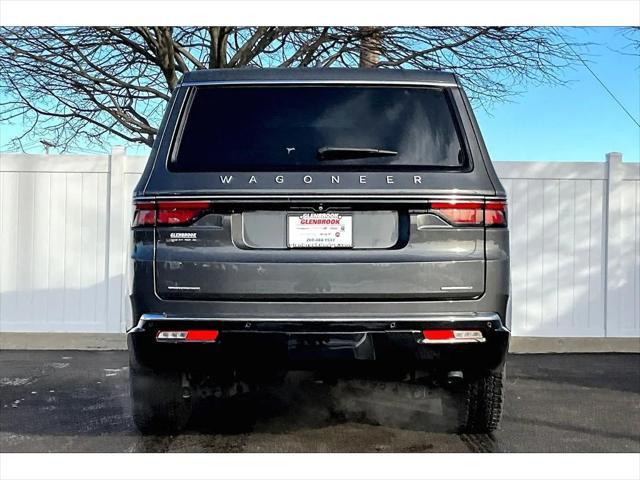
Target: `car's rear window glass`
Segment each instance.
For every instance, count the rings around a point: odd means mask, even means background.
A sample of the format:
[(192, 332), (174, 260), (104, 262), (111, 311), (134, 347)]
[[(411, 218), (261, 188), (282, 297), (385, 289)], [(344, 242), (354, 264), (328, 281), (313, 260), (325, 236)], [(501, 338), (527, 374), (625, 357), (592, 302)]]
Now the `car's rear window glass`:
[(181, 172), (321, 170), (329, 171), (347, 169), (372, 170), (460, 168), (465, 164), (465, 156), (452, 108), (446, 92), (435, 88), (344, 86), (275, 86), (223, 87), (198, 87), (191, 98), (168, 165), (171, 171)]

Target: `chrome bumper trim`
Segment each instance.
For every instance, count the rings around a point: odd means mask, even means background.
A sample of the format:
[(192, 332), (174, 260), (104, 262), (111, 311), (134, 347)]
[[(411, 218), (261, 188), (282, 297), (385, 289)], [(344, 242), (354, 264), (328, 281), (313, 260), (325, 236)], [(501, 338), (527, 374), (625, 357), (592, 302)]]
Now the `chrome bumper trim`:
[(490, 313), (454, 314), (428, 314), (417, 317), (300, 317), (203, 317), (177, 316), (170, 316), (165, 314), (151, 313), (142, 314), (136, 326), (132, 330), (143, 327), (145, 323), (150, 322), (185, 321), (211, 321), (228, 322), (250, 324), (254, 322), (341, 322), (345, 323), (354, 322), (383, 322), (391, 324), (389, 330), (396, 332), (393, 324), (400, 322), (492, 322), (499, 321), (503, 323), (500, 317), (497, 313), (492, 312)]

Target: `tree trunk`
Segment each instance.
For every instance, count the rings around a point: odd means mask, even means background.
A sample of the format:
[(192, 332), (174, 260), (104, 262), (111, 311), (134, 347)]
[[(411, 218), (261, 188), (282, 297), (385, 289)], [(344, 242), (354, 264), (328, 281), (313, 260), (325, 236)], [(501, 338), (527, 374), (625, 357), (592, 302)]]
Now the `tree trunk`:
[(360, 45), (359, 68), (374, 68), (378, 65), (380, 58), (380, 45), (381, 39), (379, 30), (374, 27), (360, 27), (359, 29), (361, 38)]
[(208, 67), (211, 69), (220, 68), (224, 68), (226, 65), (227, 57), (227, 37), (230, 30), (229, 28), (223, 26), (219, 27), (209, 27), (210, 40), (209, 55), (209, 63)]
[(174, 58), (175, 54), (172, 36), (173, 32), (172, 27), (154, 27), (157, 43), (156, 48), (158, 65), (161, 69), (165, 77), (169, 90), (173, 90), (177, 86), (178, 78), (176, 72), (175, 62)]

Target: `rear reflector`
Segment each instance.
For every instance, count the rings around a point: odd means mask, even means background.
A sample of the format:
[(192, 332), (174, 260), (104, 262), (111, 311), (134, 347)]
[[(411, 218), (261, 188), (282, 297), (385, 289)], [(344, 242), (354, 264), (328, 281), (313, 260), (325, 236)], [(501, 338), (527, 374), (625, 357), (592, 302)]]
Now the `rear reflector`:
[(423, 332), (423, 338), (431, 340), (443, 340), (455, 338), (453, 330), (427, 330)]
[(170, 201), (164, 202), (162, 201), (157, 203), (149, 202), (139, 203), (135, 204), (135, 210), (133, 223), (133, 227), (141, 226), (168, 225), (184, 225), (192, 222), (201, 216), (211, 205), (209, 201)]
[(469, 343), (484, 342), (485, 339), (481, 331), (475, 330), (424, 330), (422, 333), (424, 338), (418, 342), (422, 343)]
[(159, 331), (156, 336), (156, 340), (160, 342), (215, 342), (218, 337), (219, 331), (215, 330), (187, 330), (185, 331)]

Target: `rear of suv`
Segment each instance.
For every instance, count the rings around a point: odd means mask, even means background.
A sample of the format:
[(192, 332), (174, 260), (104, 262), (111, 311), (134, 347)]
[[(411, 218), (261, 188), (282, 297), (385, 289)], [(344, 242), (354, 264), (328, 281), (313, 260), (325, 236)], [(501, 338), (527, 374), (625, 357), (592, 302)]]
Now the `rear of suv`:
[(508, 348), (509, 256), (505, 191), (496, 176), (468, 100), (454, 75), (437, 72), (324, 69), (202, 70), (186, 74), (172, 96), (147, 165), (134, 193), (134, 206), (131, 298), (133, 318), (128, 337), (134, 421), (141, 431), (178, 430), (188, 421), (193, 394), (203, 391), (229, 392), (234, 384), (253, 385), (291, 369), (309, 369), (327, 372), (361, 367), (406, 373), (425, 372), (432, 378), (460, 380), (465, 398), (460, 417), (463, 431), (486, 432), (496, 429), (500, 419), (505, 358)]

